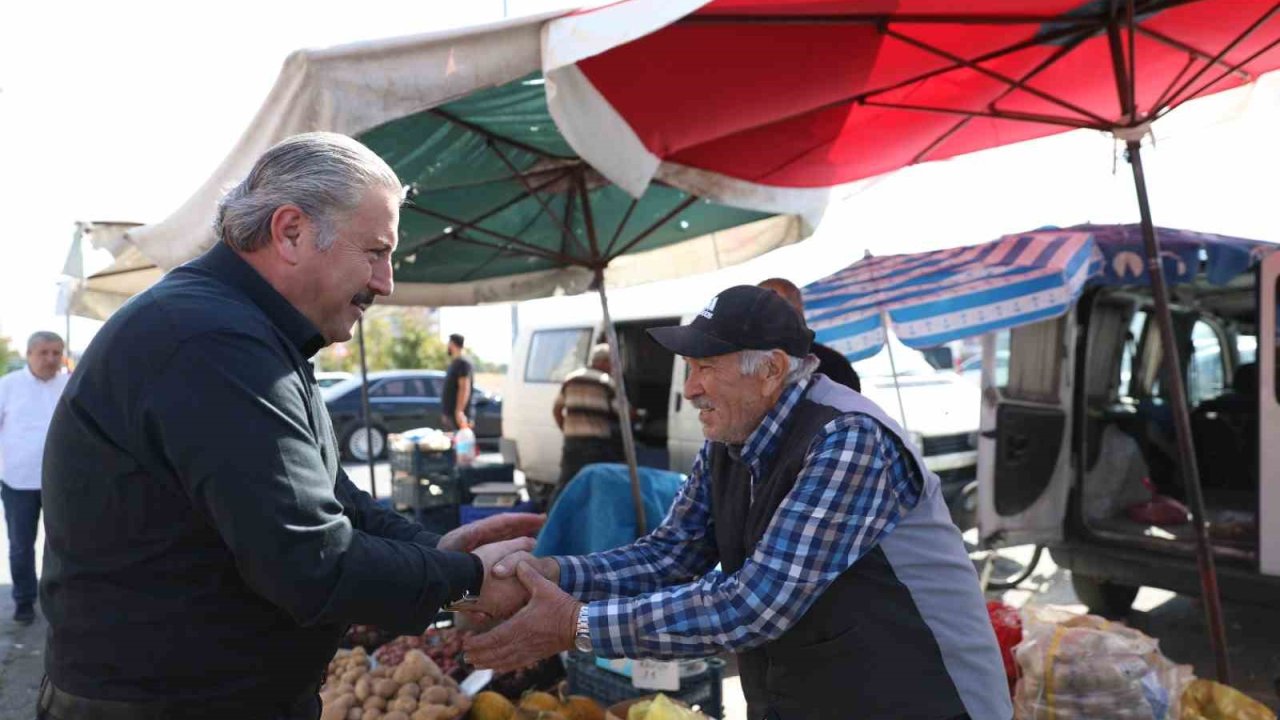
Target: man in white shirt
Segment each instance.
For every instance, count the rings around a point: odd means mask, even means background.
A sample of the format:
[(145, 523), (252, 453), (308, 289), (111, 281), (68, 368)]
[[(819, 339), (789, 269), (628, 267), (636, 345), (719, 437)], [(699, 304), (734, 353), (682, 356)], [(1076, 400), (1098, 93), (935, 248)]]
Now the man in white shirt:
[(35, 561), (35, 544), (41, 508), (41, 478), (45, 440), (55, 407), (70, 376), (63, 371), (64, 342), (58, 334), (42, 331), (31, 335), (27, 347), (27, 366), (0, 378), (0, 488), (8, 534), (10, 570), (13, 579), (14, 621), (27, 625), (34, 621), (34, 605), (38, 591)]

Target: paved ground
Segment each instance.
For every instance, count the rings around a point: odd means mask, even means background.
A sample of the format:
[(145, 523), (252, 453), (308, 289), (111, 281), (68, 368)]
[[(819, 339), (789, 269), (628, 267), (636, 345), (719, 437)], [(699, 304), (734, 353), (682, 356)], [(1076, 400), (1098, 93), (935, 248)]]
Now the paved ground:
[[(0, 720), (32, 720), (35, 697), (42, 675), (45, 625), (42, 615), (32, 627), (16, 626), (11, 620), (13, 610), (3, 520), (0, 516)], [(1235, 686), (1280, 710), (1280, 603), (1270, 607), (1228, 603), (1225, 610)], [(1202, 609), (1197, 600), (1151, 588), (1143, 588), (1127, 621), (1133, 626), (1160, 639), (1162, 650), (1177, 662), (1194, 664), (1198, 676), (1212, 677), (1212, 657), (1204, 629)], [(1029, 603), (1067, 605), (1083, 610), (1071, 590), (1069, 574), (1059, 569), (1046, 554), (1034, 574), (1017, 589), (990, 595), (1016, 606)], [(737, 676), (730, 673), (724, 685), (725, 720), (745, 720), (745, 709)], [(1007, 552), (1006, 568), (1026, 561), (1030, 550), (1020, 548)], [(367, 488), (368, 471), (359, 465), (347, 467), (355, 483)], [(385, 463), (377, 469), (378, 488), (383, 496), (389, 491), (389, 473)]]

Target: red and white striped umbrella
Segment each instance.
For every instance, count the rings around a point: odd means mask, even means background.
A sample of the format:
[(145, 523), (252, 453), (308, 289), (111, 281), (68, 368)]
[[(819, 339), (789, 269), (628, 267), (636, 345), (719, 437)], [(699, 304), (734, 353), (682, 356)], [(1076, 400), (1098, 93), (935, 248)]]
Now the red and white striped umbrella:
[(624, 0), (550, 21), (542, 35), (550, 108), (565, 137), (585, 159), (623, 188), (637, 195), (655, 178), (707, 198), (762, 210), (788, 211), (824, 203), (830, 188), (909, 165), (1081, 128), (1116, 132), (1120, 138), (1140, 137), (1149, 122), (1190, 99), (1238, 86), (1280, 65), (1280, 4), (1270, 0), (969, 0)]

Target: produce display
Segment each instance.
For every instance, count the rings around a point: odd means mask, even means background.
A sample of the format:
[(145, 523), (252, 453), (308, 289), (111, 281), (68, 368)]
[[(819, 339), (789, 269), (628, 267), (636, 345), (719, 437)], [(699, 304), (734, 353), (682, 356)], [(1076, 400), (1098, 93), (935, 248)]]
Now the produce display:
[(605, 720), (605, 710), (600, 704), (590, 698), (578, 695), (567, 696), (562, 685), (558, 694), (541, 691), (529, 691), (516, 703), (499, 693), (491, 691), (482, 692), (476, 695), (471, 709), (470, 720)]
[(320, 692), (322, 707), (321, 720), (453, 720), (464, 717), (472, 706), (471, 700), (460, 691), (457, 681), (445, 674), (438, 665), (419, 650), (409, 650), (395, 667), (384, 665), (372, 668), (369, 656), (362, 647), (348, 652), (340, 651), (330, 663), (327, 678)]
[(699, 712), (692, 710), (662, 694), (658, 694), (654, 698), (641, 701), (630, 706), (627, 711), (627, 720), (706, 720), (706, 716)]
[(1020, 671), (1014, 698), (1015, 719), (1024, 720), (1083, 720), (1087, 718), (1107, 718), (1111, 720), (1177, 720), (1180, 716), (1179, 699), (1193, 677), (1190, 666), (1174, 664), (1161, 654), (1156, 640), (1140, 632), (1093, 615), (1076, 615), (1052, 608), (1027, 607), (1023, 609), (1023, 639), (1014, 652)]
[[(462, 644), (469, 632), (452, 627), (429, 628), (420, 636), (402, 636), (394, 639), (380, 647), (374, 652), (374, 658), (379, 665), (394, 666), (399, 665), (406, 653), (412, 650), (418, 650), (424, 653), (431, 659), (448, 675), (460, 682), (475, 670), (463, 657)], [(518, 700), (530, 689), (554, 689), (565, 677), (564, 667), (559, 658), (554, 656), (523, 669), (496, 674), (486, 689), (495, 691), (512, 700)]]

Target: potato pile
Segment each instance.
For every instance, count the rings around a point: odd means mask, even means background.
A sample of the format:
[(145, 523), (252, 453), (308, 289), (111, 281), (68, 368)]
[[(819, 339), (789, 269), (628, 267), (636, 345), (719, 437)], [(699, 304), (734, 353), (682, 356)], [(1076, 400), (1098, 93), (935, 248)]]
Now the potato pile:
[(461, 693), (456, 681), (443, 673), (439, 667), (420, 650), (410, 650), (397, 667), (380, 666), (371, 670), (368, 655), (361, 647), (349, 653), (339, 653), (330, 664), (327, 680), (320, 693), (323, 706), (321, 720), (455, 720), (465, 716), (471, 705), (471, 700)]

